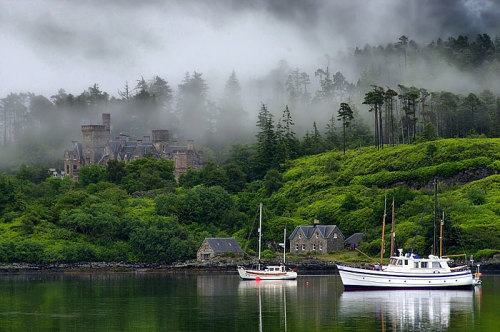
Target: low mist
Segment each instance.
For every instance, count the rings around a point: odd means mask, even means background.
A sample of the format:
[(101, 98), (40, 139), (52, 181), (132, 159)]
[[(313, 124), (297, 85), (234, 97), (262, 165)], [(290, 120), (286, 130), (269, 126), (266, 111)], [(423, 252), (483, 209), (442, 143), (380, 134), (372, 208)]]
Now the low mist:
[[(488, 34), (495, 52), (500, 52), (500, 7), (495, 1), (179, 1), (155, 2), (138, 1), (82, 2), (1, 2), (0, 7), (0, 100), (0, 125), (1, 129), (0, 167), (11, 168), (21, 163), (62, 164), (64, 149), (71, 147), (71, 140), (81, 140), (80, 125), (100, 123), (100, 113), (111, 113), (112, 137), (122, 132), (138, 138), (150, 134), (152, 129), (170, 129), (173, 140), (181, 142), (189, 139), (216, 150), (235, 144), (252, 142), (255, 134), (256, 115), (262, 104), (266, 104), (277, 121), (288, 104), (299, 136), (310, 130), (316, 121), (321, 132), (336, 113), (340, 102), (349, 102), (357, 106), (359, 118), (372, 119), (367, 106), (362, 104), (364, 93), (374, 85), (396, 88), (400, 84), (425, 88), (430, 91), (449, 91), (460, 94), (488, 90), (500, 95), (500, 57), (495, 53), (475, 63), (461, 57), (464, 53), (448, 53), (451, 43), (440, 48), (439, 43), (446, 43), (449, 37), (467, 36), (469, 44), (475, 42), (478, 34)], [(331, 96), (321, 98), (321, 82), (326, 74), (337, 77), (338, 87)], [(401, 36), (409, 37), (406, 43), (401, 42)]]

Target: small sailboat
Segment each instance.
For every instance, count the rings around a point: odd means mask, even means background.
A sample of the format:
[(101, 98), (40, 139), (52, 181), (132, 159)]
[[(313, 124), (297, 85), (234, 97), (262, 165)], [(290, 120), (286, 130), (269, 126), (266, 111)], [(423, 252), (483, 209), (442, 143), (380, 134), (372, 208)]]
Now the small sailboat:
[[(393, 251), (394, 225), (391, 234), (391, 257), (388, 265), (383, 265), (382, 262), (384, 246), (384, 236), (386, 212), (384, 211), (380, 264), (376, 264), (372, 269), (354, 267), (342, 264), (336, 264), (345, 289), (350, 290), (376, 289), (470, 289), (474, 284), (478, 284), (481, 281), (475, 281), (469, 267), (463, 266), (451, 268), (448, 264), (450, 259), (442, 255), (442, 228), (444, 224), (444, 213), (441, 221), (440, 242), (440, 256), (430, 255), (426, 258), (423, 258), (413, 253), (413, 249), (410, 253), (403, 254), (403, 249), (398, 249), (400, 255), (393, 255)], [(437, 183), (435, 183), (435, 195), (437, 195)]]
[(259, 210), (259, 227), (258, 231), (259, 235), (258, 248), (258, 264), (257, 269), (248, 269), (242, 266), (238, 266), (237, 270), (241, 279), (246, 280), (294, 280), (297, 278), (297, 274), (296, 270), (286, 269), (285, 263), (286, 243), (286, 228), (284, 231), (284, 242), (279, 244), (283, 247), (283, 262), (279, 265), (270, 265), (263, 268), (260, 263), (261, 253), (262, 223), (262, 203), (260, 203)]

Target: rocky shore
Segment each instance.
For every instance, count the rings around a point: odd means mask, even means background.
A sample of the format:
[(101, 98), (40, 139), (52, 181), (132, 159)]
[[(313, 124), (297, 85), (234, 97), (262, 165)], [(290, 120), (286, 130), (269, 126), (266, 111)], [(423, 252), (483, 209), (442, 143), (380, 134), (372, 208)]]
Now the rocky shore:
[[(236, 274), (236, 267), (239, 265), (251, 266), (253, 262), (231, 258), (220, 258), (215, 260), (207, 262), (199, 262), (195, 260), (170, 264), (152, 263), (99, 262), (57, 263), (16, 263), (0, 264), (0, 274), (19, 274), (42, 273), (124, 273), (137, 272), (160, 273), (198, 273), (209, 272), (232, 273)], [(287, 261), (287, 266), (291, 268), (297, 268), (300, 274), (339, 274), (334, 262), (326, 261), (313, 257), (307, 258), (291, 259)], [(481, 272), (496, 274), (500, 273), (500, 257), (496, 256), (488, 260), (479, 262), (481, 265)], [(265, 265), (279, 264), (280, 260), (264, 260), (261, 262)]]
[[(160, 273), (186, 273), (209, 272), (236, 273), (236, 269), (238, 265), (252, 265), (253, 261), (248, 261), (233, 259), (219, 259), (207, 262), (189, 261), (171, 264), (151, 263), (100, 262), (57, 263), (16, 263), (0, 264), (0, 274), (18, 274), (41, 273), (55, 273), (59, 272), (70, 273), (109, 273), (143, 272)], [(335, 263), (313, 258), (309, 259), (291, 260), (286, 264), (291, 268), (296, 268), (305, 274), (317, 273), (330, 274), (335, 274), (336, 270)], [(279, 261), (268, 260), (270, 261), (262, 261), (263, 264), (279, 264)]]

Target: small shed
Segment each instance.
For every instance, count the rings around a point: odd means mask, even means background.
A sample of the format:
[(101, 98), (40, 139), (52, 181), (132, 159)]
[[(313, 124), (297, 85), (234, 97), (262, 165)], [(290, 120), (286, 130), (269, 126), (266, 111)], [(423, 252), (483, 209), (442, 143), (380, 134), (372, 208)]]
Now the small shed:
[(362, 239), (364, 237), (364, 233), (355, 233), (353, 234), (345, 240), (345, 247), (350, 249), (352, 250), (356, 249), (359, 245), (359, 243)]
[(197, 253), (197, 261), (205, 261), (213, 258), (220, 255), (228, 253), (232, 253), (236, 254), (243, 255), (243, 251), (238, 243), (235, 238), (205, 238), (199, 249)]

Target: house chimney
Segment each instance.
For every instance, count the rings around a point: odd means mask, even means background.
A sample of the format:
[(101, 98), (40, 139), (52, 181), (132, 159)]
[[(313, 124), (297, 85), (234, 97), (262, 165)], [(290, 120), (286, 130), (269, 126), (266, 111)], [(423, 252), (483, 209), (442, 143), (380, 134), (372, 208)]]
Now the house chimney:
[(317, 218), (316, 220), (315, 218), (314, 223), (315, 226), (320, 224), (320, 222)]

